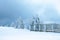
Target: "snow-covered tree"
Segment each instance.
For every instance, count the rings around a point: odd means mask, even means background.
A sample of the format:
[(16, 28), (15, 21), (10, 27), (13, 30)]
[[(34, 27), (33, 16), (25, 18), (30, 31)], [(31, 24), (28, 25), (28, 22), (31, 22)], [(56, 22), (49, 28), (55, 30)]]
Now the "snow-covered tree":
[(16, 24), (16, 28), (20, 29), (18, 28), (23, 29), (24, 29), (24, 24), (22, 19), (21, 18), (20, 16), (16, 21), (15, 24)]
[(30, 27), (29, 27), (32, 32), (34, 29), (34, 22), (35, 21), (31, 20), (30, 25)]
[(10, 26), (11, 27), (15, 27), (16, 25), (13, 21)]
[(29, 29), (32, 31), (34, 31), (34, 22), (35, 18), (34, 17), (30, 20), (30, 24)]
[(36, 23), (35, 24), (36, 28), (35, 26), (35, 31), (39, 31), (40, 25), (40, 21), (39, 17), (36, 17), (35, 20)]
[(39, 17), (33, 17), (31, 21), (30, 22), (30, 30), (39, 31), (40, 25), (40, 21)]

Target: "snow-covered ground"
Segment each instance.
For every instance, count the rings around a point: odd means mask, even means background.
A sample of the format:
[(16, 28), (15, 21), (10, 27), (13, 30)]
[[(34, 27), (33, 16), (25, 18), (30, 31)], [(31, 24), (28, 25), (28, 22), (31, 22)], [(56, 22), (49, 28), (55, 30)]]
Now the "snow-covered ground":
[(36, 32), (30, 31), (26, 29), (16, 29), (12, 27), (0, 27), (0, 40), (60, 40), (60, 33), (56, 33), (44, 32)]

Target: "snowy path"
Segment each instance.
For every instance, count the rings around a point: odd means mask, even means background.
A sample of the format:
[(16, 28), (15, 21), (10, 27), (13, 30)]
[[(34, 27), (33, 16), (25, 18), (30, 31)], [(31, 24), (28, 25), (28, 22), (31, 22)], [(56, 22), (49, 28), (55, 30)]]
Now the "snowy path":
[(15, 29), (11, 27), (0, 27), (0, 40), (60, 40), (60, 33), (52, 33), (40, 32), (30, 32), (29, 30), (23, 29), (25, 30), (21, 29)]

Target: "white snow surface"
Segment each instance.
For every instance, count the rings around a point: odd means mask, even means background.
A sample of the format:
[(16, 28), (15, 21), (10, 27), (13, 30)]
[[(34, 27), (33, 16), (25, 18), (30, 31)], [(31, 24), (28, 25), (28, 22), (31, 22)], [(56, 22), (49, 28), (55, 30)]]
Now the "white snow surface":
[(1, 25), (0, 30), (0, 40), (60, 40), (60, 33), (47, 32), (36, 32), (30, 31), (26, 29), (16, 29), (12, 27), (2, 27)]

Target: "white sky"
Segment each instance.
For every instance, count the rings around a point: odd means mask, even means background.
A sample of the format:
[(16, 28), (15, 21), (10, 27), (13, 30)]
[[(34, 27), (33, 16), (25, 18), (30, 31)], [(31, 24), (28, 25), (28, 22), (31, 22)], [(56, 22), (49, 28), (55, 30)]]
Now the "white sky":
[(60, 13), (60, 0), (32, 0), (32, 4), (53, 4), (56, 8), (59, 13)]
[[(49, 21), (52, 20), (52, 18), (54, 18), (54, 20), (57, 20), (57, 21), (60, 20), (59, 17), (60, 17), (60, 0), (23, 0), (22, 2), (23, 2), (24, 5), (28, 6), (28, 8), (29, 10), (32, 10), (33, 14), (37, 14), (43, 18), (43, 20), (48, 20)], [(51, 12), (51, 14), (49, 13), (46, 16), (44, 12), (46, 12), (46, 9), (49, 9), (50, 10), (51, 7), (51, 10), (53, 10), (53, 12)], [(48, 15), (50, 14), (50, 17), (47, 16)], [(54, 13), (54, 11), (56, 12)], [(19, 1), (18, 2), (19, 3)], [(55, 14), (55, 13), (57, 13)], [(51, 16), (53, 16), (51, 17)], [(52, 14), (52, 15), (51, 15)], [(57, 16), (57, 17), (56, 17)]]
[(42, 5), (50, 4), (54, 5), (54, 6), (58, 12), (59, 16), (60, 14), (60, 0), (27, 0), (23, 1), (26, 2), (28, 4), (33, 5), (31, 6), (43, 4)]
[[(25, 4), (33, 6), (35, 5), (39, 5), (42, 4), (43, 5), (50, 4), (54, 5), (54, 6), (58, 12), (59, 15), (60, 13), (60, 0), (23, 0), (24, 3), (23, 4), (27, 5)], [(17, 0), (18, 3), (21, 3), (19, 2), (21, 1)]]

